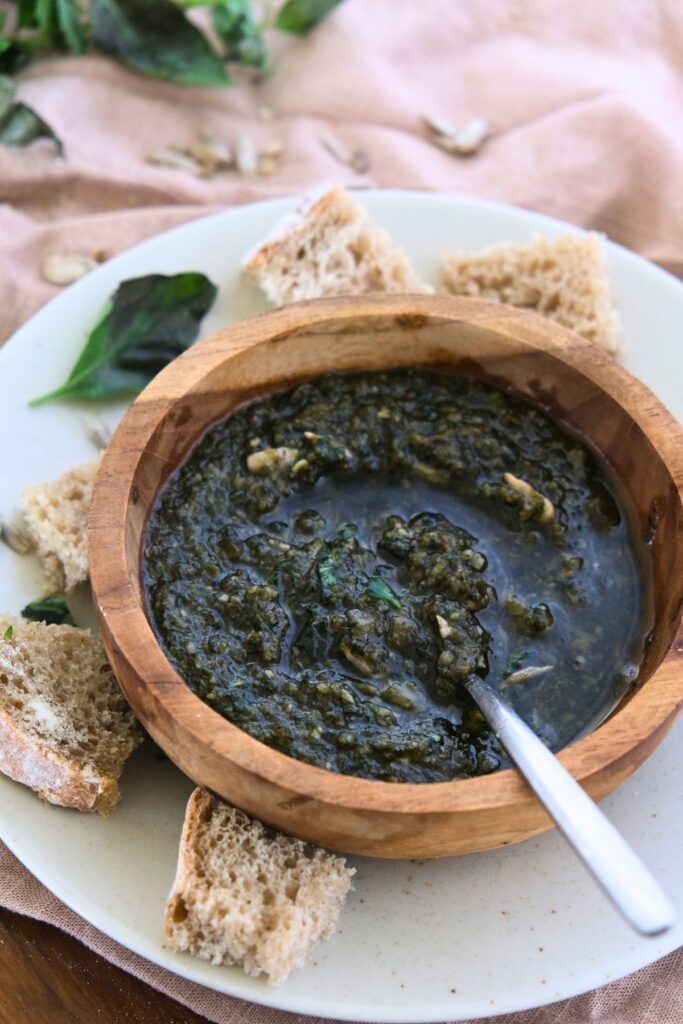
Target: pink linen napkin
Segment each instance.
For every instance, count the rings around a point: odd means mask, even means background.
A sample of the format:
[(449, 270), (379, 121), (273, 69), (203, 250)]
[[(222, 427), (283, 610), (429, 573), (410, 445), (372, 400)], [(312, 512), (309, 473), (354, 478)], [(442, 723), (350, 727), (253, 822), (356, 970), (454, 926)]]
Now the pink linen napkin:
[[(278, 39), (275, 73), (260, 83), (245, 82), (235, 90), (196, 89), (139, 77), (102, 57), (54, 58), (35, 63), (20, 75), (20, 96), (51, 124), (65, 143), (66, 158), (60, 161), (43, 142), (21, 151), (0, 147), (0, 342), (59, 290), (40, 277), (41, 261), (50, 253), (69, 252), (106, 258), (157, 232), (225, 206), (305, 190), (324, 181), (449, 191), (515, 203), (596, 229), (683, 276), (683, 7), (674, 0), (646, 4), (624, 0), (577, 0), (564, 6), (539, 0), (427, 0), (348, 0), (307, 39)], [(216, 1022), (274, 1021), (281, 1015), (191, 984), (131, 954), (83, 921), (51, 895), (0, 844), (0, 904), (60, 926), (115, 963)], [(683, 950), (649, 968), (590, 994), (545, 1008), (498, 1018), (503, 1024), (679, 1024), (683, 1019)], [(242, 179), (229, 172), (207, 180), (145, 162), (145, 155), (164, 145), (186, 141), (204, 124), (231, 142), (243, 131), (260, 143), (282, 138), (285, 152), (278, 172), (269, 178)], [(426, 112), (462, 125), (474, 116), (489, 121), (493, 133), (476, 156), (460, 160), (434, 147), (420, 118)], [(332, 132), (347, 149), (363, 148), (371, 160), (368, 175), (361, 177), (337, 162), (321, 144), (323, 132)], [(274, 111), (274, 121), (263, 121), (257, 112), (265, 105)]]

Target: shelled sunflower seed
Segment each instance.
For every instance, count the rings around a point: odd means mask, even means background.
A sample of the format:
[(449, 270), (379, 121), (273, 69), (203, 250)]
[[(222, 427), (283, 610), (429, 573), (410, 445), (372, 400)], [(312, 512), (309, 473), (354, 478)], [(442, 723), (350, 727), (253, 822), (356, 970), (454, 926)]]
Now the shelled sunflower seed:
[(93, 258), (83, 255), (66, 253), (62, 254), (56, 253), (46, 256), (41, 265), (41, 275), (45, 281), (54, 285), (65, 286), (78, 280), (96, 267), (97, 263)]
[(363, 174), (367, 173), (370, 169), (370, 160), (367, 152), (359, 148), (350, 151), (335, 135), (329, 132), (324, 132), (320, 137), (320, 141), (323, 147), (340, 163), (353, 169), (356, 173)]
[(276, 159), (282, 156), (284, 151), (284, 144), (280, 138), (272, 138), (261, 149), (260, 154), (262, 158), (269, 158)]
[(529, 681), (542, 676), (553, 670), (554, 665), (543, 665), (541, 666), (531, 666), (521, 669), (510, 674), (503, 680), (502, 685), (505, 687)]
[(186, 146), (183, 151), (186, 155), (193, 159), (200, 165), (203, 175), (207, 177), (213, 177), (218, 171), (230, 168), (234, 163), (234, 158), (230, 148), (223, 139), (218, 138), (209, 128), (202, 128), (193, 141)]
[(21, 555), (26, 554), (32, 550), (34, 546), (33, 543), (25, 529), (21, 516), (17, 515), (11, 520), (0, 519), (0, 539), (12, 550), (16, 553)]
[(470, 156), (476, 154), (490, 134), (490, 128), (488, 122), (482, 118), (474, 118), (470, 120), (461, 128), (457, 128), (451, 123), (437, 115), (423, 114), (422, 119), (429, 131), (433, 143), (447, 152), (457, 156)]
[(101, 419), (97, 416), (89, 413), (81, 416), (81, 421), (87, 437), (96, 448), (103, 450), (108, 446), (112, 436), (112, 432), (108, 425)]
[(236, 168), (239, 174), (244, 177), (248, 177), (255, 176), (258, 166), (258, 153), (256, 145), (252, 137), (245, 133), (241, 133), (237, 139), (235, 147), (235, 162)]
[(173, 146), (163, 146), (147, 154), (145, 158), (146, 162), (153, 165), (186, 171), (197, 176), (202, 175), (203, 171), (202, 167), (196, 160), (191, 157), (186, 155), (181, 149)]
[(190, 142), (176, 143), (161, 147), (148, 154), (145, 159), (148, 163), (184, 171), (197, 177), (212, 178), (220, 172), (233, 171), (242, 177), (271, 176), (279, 169), (279, 161), (284, 152), (284, 143), (279, 139), (271, 137), (260, 150), (251, 134), (241, 133), (232, 146), (218, 136), (209, 127), (202, 127)]

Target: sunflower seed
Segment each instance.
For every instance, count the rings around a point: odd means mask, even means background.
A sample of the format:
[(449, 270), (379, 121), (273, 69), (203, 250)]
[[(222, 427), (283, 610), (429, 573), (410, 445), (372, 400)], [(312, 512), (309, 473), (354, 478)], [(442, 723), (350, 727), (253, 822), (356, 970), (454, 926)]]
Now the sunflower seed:
[(237, 139), (235, 150), (235, 164), (240, 175), (244, 177), (253, 177), (257, 171), (258, 157), (257, 151), (252, 137), (246, 134), (240, 134)]
[(436, 620), (440, 636), (444, 639), (448, 639), (453, 633), (453, 629), (444, 617), (436, 614)]
[(541, 666), (530, 666), (514, 672), (505, 678), (502, 685), (506, 686), (521, 683), (544, 675), (553, 670), (554, 665), (545, 665)]
[(423, 122), (434, 135), (448, 137), (454, 137), (457, 133), (456, 126), (437, 115), (422, 114), (421, 118)]
[(370, 169), (370, 162), (368, 154), (363, 149), (355, 149), (351, 155), (350, 165), (354, 171), (359, 174), (366, 174)]
[(202, 169), (200, 164), (178, 148), (173, 146), (164, 146), (146, 155), (145, 161), (153, 165), (182, 170), (196, 175), (201, 173)]
[(324, 148), (339, 162), (347, 166), (352, 166), (352, 155), (335, 136), (327, 132), (320, 137), (320, 141)]
[(271, 158), (263, 158), (259, 160), (257, 167), (257, 172), (259, 176), (265, 177), (273, 175), (279, 168), (278, 162)]
[(261, 151), (261, 157), (279, 158), (283, 153), (284, 149), (284, 143), (279, 138), (271, 138), (265, 145)]
[(540, 514), (537, 518), (539, 522), (544, 523), (549, 522), (555, 517), (555, 509), (553, 503), (546, 497), (531, 486), (528, 482), (523, 480), (508, 472), (503, 473), (503, 481), (511, 488), (519, 493), (524, 497), (529, 499), (540, 498), (544, 504)]
[(41, 274), (44, 280), (55, 285), (64, 286), (72, 283), (84, 276), (96, 267), (96, 261), (88, 256), (73, 254), (51, 254), (44, 259), (41, 266)]
[(216, 138), (209, 139), (199, 137), (183, 148), (183, 152), (199, 164), (204, 176), (212, 176), (219, 170), (229, 168), (233, 163), (233, 155), (228, 147), (223, 141)]
[(20, 516), (16, 516), (12, 522), (4, 520), (0, 520), (0, 539), (12, 550), (18, 554), (26, 554), (32, 550), (34, 546), (33, 543), (25, 530)]
[(453, 152), (459, 155), (471, 155), (477, 152), (489, 134), (489, 126), (485, 119), (479, 118), (475, 118), (470, 121), (452, 137), (454, 146)]
[(85, 414), (81, 417), (81, 421), (89, 440), (93, 443), (96, 448), (103, 450), (107, 447), (111, 439), (112, 431), (105, 422), (98, 417), (92, 414)]

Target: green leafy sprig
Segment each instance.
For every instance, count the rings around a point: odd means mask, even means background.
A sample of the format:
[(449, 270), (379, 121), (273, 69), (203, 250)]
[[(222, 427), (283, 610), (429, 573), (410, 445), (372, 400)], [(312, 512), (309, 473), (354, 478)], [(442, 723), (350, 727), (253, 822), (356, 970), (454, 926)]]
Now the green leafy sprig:
[(65, 599), (58, 597), (45, 597), (34, 600), (23, 608), (21, 614), (23, 618), (31, 621), (44, 622), (48, 624), (67, 625), (76, 625)]
[(0, 80), (0, 144), (16, 147), (25, 146), (39, 138), (46, 138), (52, 141), (61, 155), (63, 151), (62, 145), (59, 139), (47, 123), (30, 107), (22, 102), (14, 102), (15, 88), (14, 84), (8, 76), (1, 75)]
[[(7, 30), (7, 16), (0, 12), (0, 75), (13, 75), (40, 54), (51, 52), (82, 54), (91, 49), (100, 49), (141, 73), (182, 83), (205, 86), (225, 86), (235, 84), (227, 66), (234, 64), (251, 66), (264, 73), (272, 67), (265, 33), (272, 29), (299, 36), (307, 34), (339, 4), (342, 0), (288, 0), (272, 15), (268, 4), (262, 17), (255, 16), (253, 0), (91, 0), (87, 12), (79, 0), (17, 0), (13, 28)], [(40, 137), (51, 138), (61, 150), (61, 143), (43, 119), (23, 103), (9, 100), (0, 121), (0, 143), (23, 146)], [(195, 7), (210, 10), (214, 34), (213, 40), (189, 18), (187, 12)]]
[(58, 398), (101, 399), (134, 395), (143, 389), (158, 372), (196, 340), (201, 322), (214, 300), (218, 289), (204, 274), (193, 272), (168, 276), (156, 274), (124, 281), (105, 305), (66, 381), (55, 390), (32, 401), (32, 406)]

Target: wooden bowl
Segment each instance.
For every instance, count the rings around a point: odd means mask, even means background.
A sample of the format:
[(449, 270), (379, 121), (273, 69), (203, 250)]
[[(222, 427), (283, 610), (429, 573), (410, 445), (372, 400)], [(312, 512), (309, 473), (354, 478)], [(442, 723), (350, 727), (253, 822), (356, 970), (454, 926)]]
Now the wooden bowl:
[(651, 540), (655, 582), (655, 623), (638, 687), (599, 729), (562, 751), (561, 761), (596, 800), (610, 793), (644, 761), (668, 732), (683, 702), (683, 632), (677, 637), (683, 600), (683, 430), (652, 393), (606, 355), (572, 333), (534, 315), (482, 301), (444, 297), (380, 296), (326, 300), (295, 305), (235, 324), (197, 344), (158, 375), (127, 412), (103, 458), (90, 513), (91, 578), (105, 647), (127, 698), (151, 736), (192, 780), (281, 830), (328, 847), (374, 856), (423, 858), (468, 853), (519, 841), (551, 827), (549, 818), (515, 769), (466, 780), (426, 784), (387, 783), (340, 775), (299, 762), (260, 743), (217, 714), (190, 691), (163, 654), (147, 618), (140, 578), (142, 536), (157, 491), (208, 425), (250, 399), (330, 370), (374, 370), (411, 366), (441, 369), (505, 384), (577, 430), (605, 459), (631, 499), (641, 529)]

